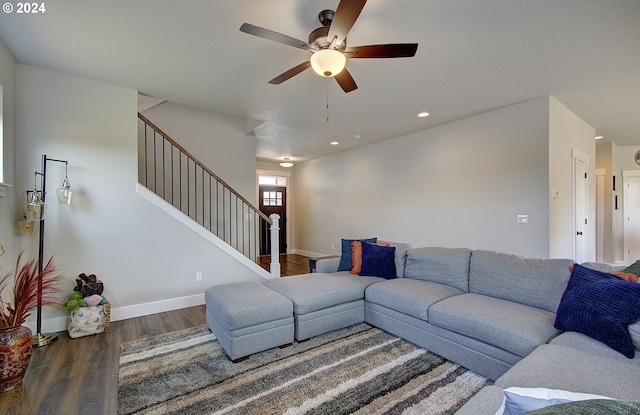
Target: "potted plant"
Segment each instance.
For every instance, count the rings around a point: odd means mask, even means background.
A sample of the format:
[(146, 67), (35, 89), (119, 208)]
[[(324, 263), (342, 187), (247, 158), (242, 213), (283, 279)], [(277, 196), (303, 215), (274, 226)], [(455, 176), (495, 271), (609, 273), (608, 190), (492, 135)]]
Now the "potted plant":
[[(15, 271), (0, 277), (0, 392), (9, 391), (21, 385), (30, 361), (33, 341), (31, 330), (23, 324), (27, 318), (38, 305), (40, 296), (40, 305), (55, 305), (59, 304), (55, 297), (60, 291), (56, 285), (60, 278), (51, 258), (40, 273), (38, 263), (35, 259), (21, 265), (22, 252), (17, 258)], [(5, 253), (0, 244), (0, 256)]]

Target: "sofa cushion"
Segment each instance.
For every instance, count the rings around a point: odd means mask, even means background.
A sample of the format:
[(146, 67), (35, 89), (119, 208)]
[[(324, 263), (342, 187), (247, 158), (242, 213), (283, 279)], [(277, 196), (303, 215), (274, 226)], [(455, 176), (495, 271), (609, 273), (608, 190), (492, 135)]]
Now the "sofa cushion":
[(599, 356), (615, 359), (640, 366), (640, 352), (636, 352), (634, 358), (631, 360), (619, 352), (611, 348), (605, 344), (584, 334), (573, 331), (566, 331), (553, 339), (549, 344), (565, 345), (580, 350), (592, 353)]
[(359, 275), (362, 276), (367, 276), (380, 277), (386, 279), (396, 279), (395, 254), (395, 247), (375, 245), (375, 244), (362, 243), (362, 263)]
[(395, 255), (394, 257), (396, 269), (396, 277), (401, 279), (404, 275), (406, 265), (409, 251), (411, 249), (411, 245), (406, 243), (393, 242), (389, 241), (385, 241), (384, 243), (389, 244), (387, 245), (395, 248)]
[(555, 313), (568, 282), (570, 275), (569, 267), (574, 263), (570, 260), (560, 259), (546, 259), (526, 258), (516, 255), (480, 250), (474, 250), (470, 258), (469, 292), (478, 293), (543, 309)]
[(470, 249), (462, 248), (428, 247), (410, 249), (408, 256), (407, 263), (405, 268), (404, 277), (409, 278), (445, 284), (456, 288), (467, 293), (468, 289)]
[(340, 257), (336, 257), (332, 258), (321, 258), (316, 261), (316, 273), (336, 273), (341, 259)]
[(528, 356), (519, 362), (510, 370), (496, 380), (495, 384), (504, 388), (512, 386), (525, 387), (542, 387), (569, 390), (577, 392), (598, 394), (618, 399), (638, 400), (638, 392), (640, 388), (640, 367), (617, 359), (613, 359), (563, 345), (548, 344), (539, 346)]
[(609, 273), (631, 282), (638, 282), (638, 277), (635, 273), (627, 272), (625, 266), (619, 266), (605, 263), (591, 262), (585, 262), (581, 264), (581, 266), (603, 272)]
[(359, 239), (341, 239), (341, 255), (340, 262), (338, 267), (338, 271), (350, 271), (352, 267), (352, 242), (357, 241), (371, 243), (376, 243), (378, 238), (374, 237), (373, 238)]
[(495, 415), (504, 397), (503, 388), (493, 385), (489, 385), (484, 387), (461, 407), (454, 415)]
[(612, 400), (595, 399), (593, 400), (575, 401), (546, 407), (528, 412), (527, 415), (632, 415), (640, 413), (640, 402)]
[(291, 300), (282, 295), (267, 288), (257, 282), (250, 281), (224, 284), (211, 287), (205, 290), (205, 301), (207, 310), (215, 317), (219, 324), (227, 330), (234, 331), (241, 329), (288, 318), (293, 316), (293, 306)]
[(635, 351), (631, 337), (628, 330), (628, 325), (633, 323), (640, 319), (640, 285), (619, 278), (613, 275), (594, 270), (575, 264), (571, 277), (557, 312), (555, 325), (558, 329), (578, 331), (603, 342), (628, 357), (633, 358)]
[(522, 357), (526, 356), (540, 345), (545, 343), (561, 332), (553, 327), (554, 314), (548, 311), (513, 302), (473, 293), (467, 293), (447, 298), (432, 305), (428, 310), (429, 323), (440, 327), (503, 349)]
[(406, 278), (402, 278), (381, 282), (367, 287), (365, 294), (365, 298), (368, 303), (374, 303), (428, 322), (428, 308), (433, 304), (445, 298), (463, 293), (462, 291), (451, 286)]
[(385, 279), (374, 277), (363, 277), (352, 275), (348, 273), (324, 274), (312, 273), (267, 280), (261, 283), (290, 299), (293, 303), (293, 310), (295, 314), (304, 314), (340, 304), (358, 300), (364, 299), (365, 287)]
[(505, 396), (501, 407), (495, 415), (520, 415), (534, 410), (565, 403), (588, 400), (610, 400), (612, 399), (601, 395), (580, 393), (556, 389), (538, 388), (509, 387), (503, 391)]
[(588, 268), (604, 272), (615, 272), (622, 271), (626, 268), (623, 266), (617, 266), (612, 264), (600, 262), (595, 262), (587, 261), (589, 262), (584, 262), (579, 265), (581, 265)]
[(640, 321), (638, 321), (634, 323), (629, 325), (628, 328), (629, 332), (631, 336), (634, 347), (637, 351), (640, 351)]

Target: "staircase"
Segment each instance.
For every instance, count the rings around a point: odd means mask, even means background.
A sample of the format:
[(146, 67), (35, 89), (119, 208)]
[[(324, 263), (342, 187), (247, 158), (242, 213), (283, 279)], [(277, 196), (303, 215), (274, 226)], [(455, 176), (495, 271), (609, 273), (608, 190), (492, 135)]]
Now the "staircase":
[[(184, 215), (190, 226), (197, 225), (199, 233), (203, 231), (211, 234), (235, 251), (259, 266), (261, 270), (270, 269), (270, 277), (280, 277), (280, 268), (278, 250), (279, 215), (268, 217), (254, 206), (217, 175), (143, 115), (138, 112), (140, 138), (138, 180), (140, 184)], [(275, 252), (271, 252), (271, 246), (276, 247)]]

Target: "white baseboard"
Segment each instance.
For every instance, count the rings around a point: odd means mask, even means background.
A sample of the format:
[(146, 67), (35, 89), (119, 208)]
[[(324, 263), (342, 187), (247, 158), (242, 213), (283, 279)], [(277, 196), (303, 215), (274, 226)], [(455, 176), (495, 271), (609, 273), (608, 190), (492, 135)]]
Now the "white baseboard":
[[(140, 304), (122, 307), (112, 308), (111, 313), (111, 321), (117, 321), (169, 311), (200, 305), (204, 304), (204, 293), (195, 295)], [(64, 331), (68, 330), (69, 316), (46, 319), (42, 320), (42, 333), (50, 333)], [(35, 321), (30, 321), (25, 323), (35, 334)]]
[(318, 253), (310, 251), (302, 250), (298, 249), (294, 249), (292, 253), (309, 257), (317, 257), (330, 255), (331, 254)]
[(113, 308), (111, 312), (111, 321), (117, 321), (169, 311), (195, 306), (204, 304), (204, 293), (190, 296), (164, 300), (154, 302), (116, 308)]

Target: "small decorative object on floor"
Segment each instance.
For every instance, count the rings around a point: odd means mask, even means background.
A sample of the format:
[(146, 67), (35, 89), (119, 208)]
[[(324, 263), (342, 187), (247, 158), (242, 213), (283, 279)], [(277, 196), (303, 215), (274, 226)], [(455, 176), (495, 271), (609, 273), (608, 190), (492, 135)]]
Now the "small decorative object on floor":
[(68, 331), (70, 338), (76, 338), (101, 333), (108, 329), (110, 322), (110, 317), (111, 305), (103, 295), (104, 285), (94, 274), (88, 276), (83, 272), (76, 280), (76, 286), (67, 301), (61, 305), (68, 309), (71, 313)]
[[(34, 259), (23, 265), (20, 265), (22, 254), (17, 259), (15, 271), (0, 278), (0, 392), (5, 392), (21, 386), (31, 358), (33, 336), (31, 330), (27, 327), (22, 325), (31, 312), (39, 305), (54, 305), (60, 301), (55, 297), (60, 291), (56, 285), (60, 278), (51, 259), (42, 270), (38, 272), (38, 261)], [(0, 256), (5, 253), (0, 244)], [(39, 295), (38, 285), (42, 287)]]

